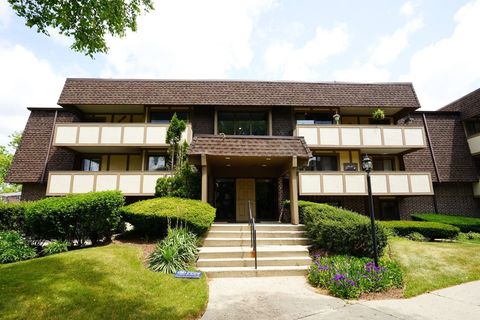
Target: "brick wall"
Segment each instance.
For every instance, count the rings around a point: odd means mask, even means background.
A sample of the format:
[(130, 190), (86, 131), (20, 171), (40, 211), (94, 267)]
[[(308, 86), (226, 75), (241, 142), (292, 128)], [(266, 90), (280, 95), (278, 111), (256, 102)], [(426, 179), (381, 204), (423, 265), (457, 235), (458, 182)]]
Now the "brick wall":
[(33, 201), (41, 199), (45, 197), (46, 191), (46, 184), (38, 183), (24, 183), (22, 187), (21, 200), (24, 201)]
[(193, 110), (192, 129), (194, 135), (205, 134), (214, 134), (214, 106), (203, 106), (201, 107), (195, 107)]
[(411, 220), (411, 214), (417, 212), (433, 213), (435, 212), (433, 196), (415, 196), (413, 197), (400, 197), (398, 200), (398, 204), (400, 215), (401, 220)]
[(272, 107), (272, 135), (277, 136), (293, 136), (293, 128), (291, 107)]

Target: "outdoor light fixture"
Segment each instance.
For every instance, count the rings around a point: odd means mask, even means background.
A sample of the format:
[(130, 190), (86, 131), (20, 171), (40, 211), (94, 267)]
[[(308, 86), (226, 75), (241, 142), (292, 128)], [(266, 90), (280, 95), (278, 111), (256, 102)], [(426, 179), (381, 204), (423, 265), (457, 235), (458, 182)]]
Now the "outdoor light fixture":
[(371, 184), (371, 180), (370, 173), (373, 168), (373, 163), (366, 153), (362, 161), (362, 166), (363, 170), (367, 173), (367, 183), (369, 202), (369, 208), (371, 224), (372, 241), (373, 245), (374, 257), (374, 263), (378, 268), (378, 251), (376, 238), (375, 219), (374, 213), (373, 198)]

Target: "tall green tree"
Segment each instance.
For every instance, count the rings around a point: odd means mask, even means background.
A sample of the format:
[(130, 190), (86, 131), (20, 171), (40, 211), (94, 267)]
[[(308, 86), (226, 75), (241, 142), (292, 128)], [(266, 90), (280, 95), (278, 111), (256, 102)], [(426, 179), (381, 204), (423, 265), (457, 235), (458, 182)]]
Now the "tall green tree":
[(184, 149), (180, 147), (180, 142), (182, 137), (182, 133), (186, 130), (186, 122), (182, 120), (178, 119), (178, 118), (175, 112), (170, 122), (166, 135), (166, 143), (169, 144), (169, 150), (171, 157), (171, 169), (173, 170), (176, 166), (181, 164), (182, 157), (181, 152)]
[(106, 36), (109, 34), (113, 36), (124, 37), (128, 28), (135, 32), (137, 28), (137, 17), (142, 13), (153, 9), (152, 0), (8, 0), (16, 14), (26, 20), (26, 25), (31, 28), (36, 26), (37, 32), (49, 35), (49, 29), (57, 29), (59, 33), (74, 38), (71, 48), (76, 51), (81, 52), (91, 57), (96, 53), (107, 52)]
[(18, 146), (21, 141), (22, 136), (22, 132), (17, 131), (9, 135), (10, 141), (7, 146), (0, 146), (0, 192), (13, 192), (21, 190), (21, 185), (9, 184), (5, 182), (6, 175), (7, 175), (12, 163), (14, 154)]

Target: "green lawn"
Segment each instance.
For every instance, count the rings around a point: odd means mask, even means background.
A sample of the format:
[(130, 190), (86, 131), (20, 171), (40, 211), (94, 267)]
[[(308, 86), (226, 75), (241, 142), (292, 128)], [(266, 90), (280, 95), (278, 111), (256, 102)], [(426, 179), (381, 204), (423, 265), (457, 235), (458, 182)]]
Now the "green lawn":
[(202, 313), (206, 306), (208, 298), (208, 285), (205, 277), (199, 280), (175, 279), (172, 275), (168, 275), (152, 272), (145, 268), (142, 261), (143, 250), (141, 246), (125, 244), (114, 244), (106, 246), (79, 250), (37, 259), (12, 264), (0, 265), (0, 319), (186, 319), (196, 318)]
[(387, 253), (400, 264), (404, 274), (406, 286), (405, 293), (405, 297), (411, 297), (426, 292), (455, 285), (474, 280), (480, 280), (480, 244), (470, 241), (449, 243), (445, 242), (416, 242), (401, 238), (390, 238)]

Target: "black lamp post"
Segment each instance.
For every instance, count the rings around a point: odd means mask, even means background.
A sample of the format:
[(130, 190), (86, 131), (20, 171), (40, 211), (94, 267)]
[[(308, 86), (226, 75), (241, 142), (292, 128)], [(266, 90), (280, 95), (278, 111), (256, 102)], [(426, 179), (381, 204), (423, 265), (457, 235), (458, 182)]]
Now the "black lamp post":
[(373, 203), (373, 199), (371, 185), (371, 180), (370, 173), (373, 167), (372, 160), (366, 154), (362, 161), (362, 165), (363, 169), (367, 174), (367, 183), (369, 202), (369, 209), (371, 222), (371, 226), (372, 240), (374, 252), (374, 263), (378, 268), (378, 253), (375, 224), (374, 208)]

